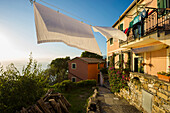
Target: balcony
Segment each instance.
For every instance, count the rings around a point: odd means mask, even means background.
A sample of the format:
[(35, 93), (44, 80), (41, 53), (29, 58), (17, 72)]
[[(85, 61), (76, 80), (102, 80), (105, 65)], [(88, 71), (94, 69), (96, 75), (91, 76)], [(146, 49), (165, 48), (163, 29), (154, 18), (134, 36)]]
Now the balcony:
[(137, 33), (136, 31), (135, 33), (134, 28), (130, 29), (130, 30), (127, 36), (127, 40), (125, 41), (120, 41), (120, 46), (125, 45), (123, 44), (127, 44), (136, 40), (136, 39), (140, 40), (140, 39), (150, 35), (154, 33), (157, 33), (157, 36), (160, 37), (159, 33), (163, 32), (164, 31), (165, 31), (167, 35), (168, 34), (170, 33), (170, 11), (163, 9), (157, 9), (153, 8), (151, 14), (146, 18), (142, 21), (139, 23), (137, 24), (140, 26), (140, 30), (141, 30), (139, 33), (139, 29)]

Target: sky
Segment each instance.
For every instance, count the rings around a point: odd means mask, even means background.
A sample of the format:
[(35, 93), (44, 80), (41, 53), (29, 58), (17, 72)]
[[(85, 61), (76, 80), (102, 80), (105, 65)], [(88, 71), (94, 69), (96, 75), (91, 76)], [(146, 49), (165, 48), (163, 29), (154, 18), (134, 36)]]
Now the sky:
[[(37, 59), (52, 60), (56, 58), (62, 57), (69, 56), (73, 58), (80, 55), (84, 51), (73, 47), (70, 47), (65, 44), (61, 42), (53, 42), (47, 43), (37, 44), (36, 32), (35, 28), (34, 15), (33, 5), (30, 4), (29, 0), (0, 0), (0, 57), (0, 61), (22, 60), (30, 58), (29, 57), (31, 51), (33, 58)], [(42, 0), (67, 11), (72, 14), (82, 18), (89, 21), (84, 23), (90, 24), (94, 26), (103, 26), (110, 27), (116, 22), (119, 17), (124, 11), (134, 0)], [(101, 51), (104, 56), (106, 55), (106, 39), (102, 35), (98, 33), (94, 33), (94, 35)], [(58, 9), (45, 4), (39, 0), (35, 1), (39, 3), (58, 11)], [(78, 20), (84, 21), (80, 19), (66, 13), (60, 10), (60, 12), (72, 17)]]

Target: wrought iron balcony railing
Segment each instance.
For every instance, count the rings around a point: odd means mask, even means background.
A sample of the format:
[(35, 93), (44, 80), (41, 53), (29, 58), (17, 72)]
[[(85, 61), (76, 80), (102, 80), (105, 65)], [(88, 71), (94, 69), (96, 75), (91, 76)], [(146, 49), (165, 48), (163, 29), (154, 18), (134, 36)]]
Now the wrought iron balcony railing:
[(144, 37), (153, 33), (158, 33), (158, 37), (159, 37), (159, 33), (163, 31), (165, 31), (170, 32), (170, 11), (168, 10), (162, 9), (164, 8), (160, 9), (153, 8), (151, 14), (146, 18), (142, 21), (139, 24), (141, 28), (140, 27), (141, 32), (137, 32), (137, 34), (132, 27), (132, 29), (130, 29), (130, 31), (127, 37), (128, 37), (126, 41), (120, 41), (120, 45), (128, 44), (129, 43), (137, 39), (143, 38)]

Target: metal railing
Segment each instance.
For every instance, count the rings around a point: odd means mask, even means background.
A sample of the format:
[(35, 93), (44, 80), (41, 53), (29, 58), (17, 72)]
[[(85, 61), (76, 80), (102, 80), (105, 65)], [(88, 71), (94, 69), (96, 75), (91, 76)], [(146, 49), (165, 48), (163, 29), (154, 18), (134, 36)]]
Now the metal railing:
[(165, 31), (169, 31), (170, 33), (170, 11), (168, 10), (166, 10), (162, 8), (158, 9), (154, 8), (151, 8), (152, 10), (151, 14), (146, 18), (142, 21), (140, 22), (142, 23), (138, 23), (141, 25), (141, 30), (142, 28), (140, 35), (138, 32), (138, 36), (135, 36), (135, 34), (133, 30), (133, 28), (131, 28), (130, 32), (127, 37), (127, 40), (125, 41), (120, 41), (120, 45), (128, 44), (129, 43), (137, 39), (143, 38), (144, 37), (153, 33), (158, 33), (158, 38), (159, 36), (159, 32)]

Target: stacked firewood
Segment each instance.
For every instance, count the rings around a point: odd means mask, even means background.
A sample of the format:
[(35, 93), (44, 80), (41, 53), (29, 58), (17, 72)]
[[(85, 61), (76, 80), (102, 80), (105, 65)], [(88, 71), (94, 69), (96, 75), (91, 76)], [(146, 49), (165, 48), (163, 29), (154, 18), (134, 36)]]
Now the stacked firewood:
[(21, 111), (20, 109), (20, 113), (69, 113), (69, 110), (68, 109), (71, 105), (62, 94), (58, 93), (54, 93), (53, 95), (52, 90), (49, 90), (46, 94), (45, 96), (38, 100), (36, 104), (27, 108), (25, 108), (23, 107)]

